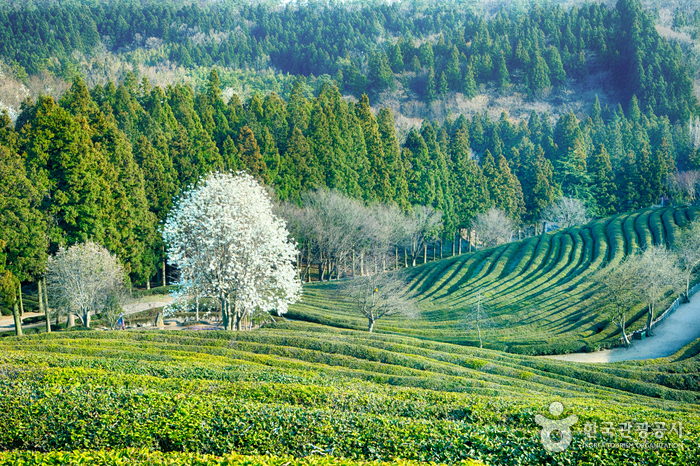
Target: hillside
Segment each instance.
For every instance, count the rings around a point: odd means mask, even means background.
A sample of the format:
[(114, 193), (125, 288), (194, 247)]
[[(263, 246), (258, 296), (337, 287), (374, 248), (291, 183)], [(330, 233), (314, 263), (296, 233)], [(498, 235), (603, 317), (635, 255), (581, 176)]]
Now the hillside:
[[(611, 323), (608, 314), (596, 303), (595, 290), (587, 279), (605, 264), (617, 264), (625, 255), (651, 244), (672, 244), (678, 229), (697, 216), (697, 208), (664, 208), (641, 210), (598, 220), (582, 226), (533, 237), (501, 246), (430, 263), (408, 270), (409, 292), (423, 312), (419, 318), (392, 317), (377, 323), (377, 331), (402, 334), (459, 344), (478, 345), (475, 329), (469, 329), (465, 319), (476, 303), (480, 291), (484, 306), (494, 325), (484, 330), (486, 347), (527, 354), (548, 354), (600, 348), (615, 344), (620, 331)], [(332, 326), (365, 329), (365, 319), (348, 311), (348, 303), (335, 293), (336, 283), (307, 285), (302, 302), (292, 307), (286, 318), (306, 320)], [(645, 309), (640, 305), (629, 320), (629, 330), (636, 330), (645, 326)]]
[[(483, 460), (487, 464), (593, 464), (603, 458), (607, 466), (627, 464), (691, 464), (697, 457), (698, 393), (697, 342), (670, 358), (649, 363), (582, 366), (404, 337), (334, 329), (312, 324), (282, 325), (257, 332), (175, 332), (76, 332), (0, 340), (0, 424), (0, 450), (147, 449), (164, 452), (194, 452), (219, 455), (234, 451), (238, 454), (330, 455), (357, 460), (408, 459), (449, 463), (468, 458)], [(671, 450), (586, 448), (584, 424), (633, 421), (683, 423), (681, 437), (669, 430), (662, 438), (678, 444)], [(580, 422), (573, 428), (574, 444), (564, 453), (553, 456), (540, 446), (533, 414), (544, 413), (552, 400), (562, 400), (567, 414), (577, 414)], [(622, 441), (616, 431), (609, 437), (597, 432), (589, 441)], [(0, 461), (10, 462), (24, 453), (0, 453)], [(118, 454), (105, 452), (103, 458)]]

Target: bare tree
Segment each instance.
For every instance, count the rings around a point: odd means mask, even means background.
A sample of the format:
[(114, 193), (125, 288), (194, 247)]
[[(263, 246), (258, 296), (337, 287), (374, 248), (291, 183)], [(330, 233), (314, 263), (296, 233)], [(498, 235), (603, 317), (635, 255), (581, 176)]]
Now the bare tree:
[(700, 171), (693, 170), (676, 173), (670, 181), (678, 192), (682, 198), (682, 202), (689, 204), (695, 204), (697, 197), (697, 189), (700, 182)]
[(561, 228), (566, 228), (585, 223), (591, 220), (583, 201), (574, 198), (562, 197), (544, 209), (541, 215), (542, 221), (554, 224)]
[(477, 301), (469, 312), (465, 317), (464, 324), (465, 329), (470, 330), (476, 329), (478, 335), (480, 348), (483, 348), (482, 333), (482, 329), (484, 329), (496, 327), (496, 324), (489, 315), (485, 305), (485, 300), (480, 289), (477, 293)]
[(393, 205), (375, 204), (368, 209), (368, 215), (365, 216), (365, 236), (369, 243), (367, 249), (374, 269), (374, 273), (387, 270), (387, 261), (393, 253), (395, 264), (398, 264), (398, 257), (397, 245), (402, 240), (404, 216), (397, 207)]
[(442, 213), (428, 206), (416, 206), (410, 214), (405, 219), (403, 223), (403, 233), (404, 243), (408, 248), (411, 254), (412, 260), (412, 265), (415, 266), (417, 258), (422, 249), (424, 256), (424, 264), (427, 260), (427, 256), (426, 251), (428, 242), (437, 238), (442, 226)]
[(639, 267), (637, 275), (637, 286), (639, 290), (640, 296), (647, 306), (648, 310), (646, 328), (648, 335), (651, 330), (651, 324), (653, 320), (655, 306), (666, 296), (669, 291), (676, 290), (682, 282), (681, 270), (677, 267), (675, 256), (664, 246), (650, 246), (641, 254)]
[(52, 297), (57, 302), (58, 306), (71, 314), (77, 314), (86, 328), (90, 328), (90, 320), (93, 313), (109, 312), (121, 298), (126, 276), (124, 269), (115, 255), (110, 254), (107, 249), (95, 243), (89, 241), (81, 244), (76, 244), (67, 249), (62, 248), (53, 256), (49, 258), (46, 276), (46, 285)]
[(700, 263), (700, 222), (695, 221), (683, 229), (680, 235), (676, 240), (673, 246), (675, 252), (678, 259), (678, 264), (685, 282), (685, 300), (688, 301), (689, 285), (695, 269)]
[(368, 275), (363, 277), (358, 277), (343, 283), (338, 289), (338, 294), (351, 301), (354, 311), (362, 315), (368, 319), (368, 332), (373, 332), (376, 321), (384, 317), (399, 314), (410, 316), (415, 312), (415, 308), (411, 300), (407, 298), (405, 291), (406, 283), (399, 272), (389, 272)]
[(628, 257), (618, 264), (607, 266), (590, 278), (598, 287), (599, 292), (597, 298), (603, 306), (611, 307), (610, 316), (611, 321), (618, 327), (621, 332), (625, 344), (628, 348), (631, 345), (626, 333), (627, 313), (641, 300), (638, 286), (639, 269), (641, 263), (639, 254)]
[(478, 238), (482, 241), (485, 247), (491, 247), (508, 242), (510, 242), (515, 231), (515, 227), (513, 221), (500, 209), (492, 207), (488, 212), (477, 214), (472, 222), (472, 226), (476, 233)]

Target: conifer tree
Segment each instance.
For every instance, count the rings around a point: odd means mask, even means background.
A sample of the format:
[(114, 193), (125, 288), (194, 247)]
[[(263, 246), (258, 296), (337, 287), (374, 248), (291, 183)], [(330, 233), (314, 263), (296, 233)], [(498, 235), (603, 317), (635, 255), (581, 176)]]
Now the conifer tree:
[(620, 170), (617, 184), (619, 193), (618, 196), (619, 204), (618, 211), (622, 212), (626, 211), (635, 210), (640, 207), (638, 196), (638, 190), (640, 182), (636, 157), (633, 151), (629, 151), (623, 161), (622, 171)]
[(523, 163), (523, 175), (521, 179), (522, 183), (523, 197), (524, 205), (527, 213), (526, 220), (533, 222), (538, 221), (543, 210), (560, 196), (560, 191), (554, 180), (553, 168), (551, 163), (545, 156), (543, 148), (539, 145), (535, 146), (525, 138), (521, 144), (521, 151)]
[(394, 203), (403, 211), (407, 211), (410, 207), (407, 181), (405, 167), (396, 133), (394, 119), (391, 110), (387, 108), (383, 108), (379, 112), (377, 116), (378, 129), (383, 146), (387, 170), (389, 174), (391, 187), (392, 188), (391, 195)]
[(426, 83), (425, 94), (424, 92), (426, 102), (430, 103), (436, 100), (437, 96), (436, 86), (436, 82), (434, 70), (431, 66), (429, 69), (428, 76)]
[(588, 166), (591, 183), (591, 192), (593, 197), (596, 202), (598, 215), (605, 217), (616, 213), (616, 206), (618, 205), (617, 194), (618, 190), (615, 181), (615, 179), (608, 153), (604, 145), (600, 144), (592, 154)]
[(470, 99), (477, 95), (477, 87), (476, 82), (474, 76), (474, 72), (471, 60), (467, 66), (463, 83), (463, 91), (466, 97)]
[(450, 56), (447, 62), (445, 73), (450, 88), (456, 91), (460, 89), (460, 85), (461, 73), (459, 61), (459, 52), (456, 46), (453, 47), (450, 53)]
[(376, 120), (372, 113), (367, 96), (363, 95), (361, 99), (357, 104), (356, 109), (360, 125), (363, 129), (365, 146), (369, 163), (370, 175), (373, 181), (374, 191), (372, 200), (377, 200), (384, 203), (392, 201), (392, 188), (390, 175), (387, 169), (383, 145), (379, 133), (378, 125)]
[(242, 165), (242, 170), (246, 171), (257, 179), (267, 182), (267, 169), (258, 144), (253, 132), (248, 126), (244, 126), (239, 133), (237, 147), (238, 155)]
[(509, 72), (506, 65), (505, 54), (501, 51), (495, 71), (495, 77), (496, 85), (499, 89), (503, 90), (507, 88), (510, 83), (510, 79)]
[(548, 65), (550, 70), (551, 82), (554, 86), (560, 86), (564, 84), (566, 77), (566, 73), (563, 66), (560, 55), (556, 47), (550, 46), (547, 51), (548, 53)]

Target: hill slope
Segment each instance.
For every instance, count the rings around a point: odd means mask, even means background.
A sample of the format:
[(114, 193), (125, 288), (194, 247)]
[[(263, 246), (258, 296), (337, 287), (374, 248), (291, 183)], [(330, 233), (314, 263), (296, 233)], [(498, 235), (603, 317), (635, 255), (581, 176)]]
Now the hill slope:
[[(691, 345), (673, 358), (644, 364), (580, 365), (390, 335), (379, 335), (298, 323), (254, 332), (74, 332), (0, 340), (0, 450), (51, 450), (142, 448), (163, 452), (184, 451), (221, 455), (233, 451), (240, 454), (310, 455), (325, 454), (355, 459), (408, 459), (444, 462), (473, 458), (492, 464), (554, 464), (555, 458), (541, 447), (534, 414), (545, 414), (551, 401), (563, 401), (566, 415), (575, 414), (580, 418), (573, 430), (574, 442), (567, 451), (556, 456), (558, 464), (667, 464), (690, 464), (697, 458), (698, 392), (697, 354), (700, 344)], [(667, 422), (666, 441), (679, 444), (671, 450), (588, 448), (583, 441), (621, 441), (619, 434), (584, 436), (585, 423)], [(684, 434), (672, 434), (669, 426), (682, 422)], [(13, 454), (0, 454), (0, 462)]]
[[(400, 317), (389, 318), (377, 324), (377, 331), (404, 334), (453, 343), (478, 345), (476, 331), (468, 330), (465, 319), (482, 293), (482, 302), (496, 327), (484, 331), (486, 347), (520, 353), (543, 354), (573, 351), (611, 345), (619, 336), (619, 332), (596, 301), (594, 288), (588, 278), (606, 263), (616, 263), (628, 254), (652, 244), (672, 244), (680, 228), (697, 215), (696, 208), (665, 208), (641, 210), (598, 220), (585, 225), (427, 264), (408, 270), (409, 289), (423, 312), (417, 320)], [(367, 325), (362, 318), (351, 313), (348, 302), (334, 293), (337, 283), (307, 285), (302, 302), (292, 307), (287, 317), (335, 326), (362, 329)], [(644, 327), (644, 309), (640, 305), (629, 321), (629, 330)]]

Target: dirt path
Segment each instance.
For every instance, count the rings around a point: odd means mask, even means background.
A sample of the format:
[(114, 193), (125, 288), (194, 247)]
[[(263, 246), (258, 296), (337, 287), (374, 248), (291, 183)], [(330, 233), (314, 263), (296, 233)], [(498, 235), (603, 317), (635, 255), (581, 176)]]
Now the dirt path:
[[(157, 296), (151, 296), (139, 299), (138, 301), (122, 306), (126, 315), (130, 315), (153, 308), (163, 307), (172, 302), (173, 298), (166, 296), (161, 295)], [(0, 316), (0, 332), (14, 331), (14, 318), (11, 314), (10, 316)], [(42, 322), (34, 324), (23, 324), (21, 328), (26, 329), (45, 326), (45, 322)], [(32, 312), (24, 312), (23, 320), (30, 317), (43, 316), (44, 314)]]
[(681, 305), (674, 313), (669, 316), (657, 327), (653, 327), (654, 336), (641, 340), (634, 340), (631, 348), (618, 348), (590, 353), (579, 353), (542, 357), (559, 360), (588, 363), (605, 363), (632, 360), (655, 359), (670, 356), (689, 343), (700, 337), (700, 292), (691, 297), (690, 303)]

